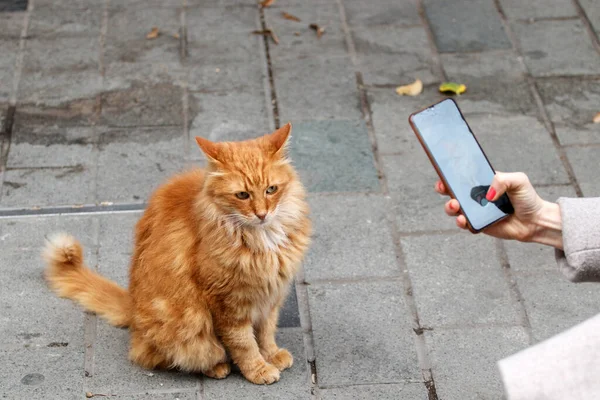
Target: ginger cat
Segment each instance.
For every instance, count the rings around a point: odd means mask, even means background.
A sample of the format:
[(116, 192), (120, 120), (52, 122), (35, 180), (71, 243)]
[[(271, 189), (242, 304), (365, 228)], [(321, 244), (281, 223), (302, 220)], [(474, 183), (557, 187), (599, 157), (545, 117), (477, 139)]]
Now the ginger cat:
[(275, 335), (279, 312), (293, 278), (309, 244), (311, 231), (304, 189), (286, 155), (286, 145), (292, 126), (288, 124), (273, 133), (249, 141), (214, 143), (202, 138), (195, 138), (209, 161), (207, 169), (196, 169), (176, 176), (156, 190), (136, 227), (134, 253), (131, 261), (129, 289), (124, 289), (83, 265), (82, 246), (71, 235), (59, 234), (48, 241), (43, 254), (47, 263), (46, 276), (49, 285), (59, 296), (71, 299), (113, 324), (130, 330), (130, 359), (144, 368), (175, 368), (186, 371), (203, 373), (212, 378), (223, 379), (231, 372), (227, 354), (237, 364), (246, 379), (256, 384), (270, 384), (279, 380), (281, 371), (292, 366), (293, 358), (287, 350), (276, 346)]

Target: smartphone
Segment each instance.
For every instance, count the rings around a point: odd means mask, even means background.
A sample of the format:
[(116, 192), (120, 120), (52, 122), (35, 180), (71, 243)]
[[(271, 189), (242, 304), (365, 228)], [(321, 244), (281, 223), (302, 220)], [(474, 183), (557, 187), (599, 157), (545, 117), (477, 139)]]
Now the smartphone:
[(459, 201), (461, 208), (460, 212), (466, 217), (469, 230), (474, 233), (480, 232), (491, 225), (505, 218), (514, 212), (509, 197), (505, 194), (495, 201), (490, 203), (486, 199), (486, 195), (495, 174), (494, 170), (456, 103), (453, 99), (448, 98), (425, 109), (410, 115), (409, 122), (440, 178), (448, 190), (451, 196)]

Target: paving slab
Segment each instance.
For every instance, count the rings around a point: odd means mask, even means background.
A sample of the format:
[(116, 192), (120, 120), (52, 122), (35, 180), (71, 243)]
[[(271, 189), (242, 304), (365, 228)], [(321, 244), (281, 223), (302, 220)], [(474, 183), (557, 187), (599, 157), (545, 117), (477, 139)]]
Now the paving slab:
[(467, 92), (455, 98), (464, 114), (477, 113), (516, 114), (537, 115), (538, 110), (528, 85), (525, 79), (525, 73), (516, 53), (511, 50), (499, 50), (490, 52), (470, 53), (441, 54), (441, 60), (449, 81), (464, 83), (467, 87)]
[(499, 15), (492, 0), (482, 0), (472, 1), (464, 0), (449, 2), (442, 0), (425, 0), (424, 4), (426, 15), (429, 20), (439, 52), (478, 51), (496, 49), (511, 49), (511, 44), (505, 32)]
[(191, 36), (202, 36), (209, 32), (238, 32), (247, 34), (256, 29), (260, 26), (259, 19), (259, 7), (246, 7), (231, 5), (223, 5), (219, 7), (199, 6), (188, 7), (186, 10), (186, 20), (189, 32)]
[(323, 57), (313, 57), (285, 63), (274, 63), (273, 70), (275, 85), (278, 95), (280, 121), (303, 121), (319, 119), (356, 119), (362, 116), (359, 97), (356, 86), (356, 77), (350, 59), (346, 57), (327, 58)]
[(12, 39), (16, 41), (20, 38), (21, 32), (22, 30), (25, 13), (18, 11), (9, 12), (5, 11), (0, 13), (0, 24), (3, 28), (2, 32), (0, 32), (0, 38), (5, 39)]
[[(89, 99), (80, 99), (67, 102), (54, 106), (30, 104), (22, 104), (15, 109), (13, 131), (25, 130), (29, 130), (36, 126), (53, 133), (64, 135), (64, 130), (73, 127), (89, 127), (95, 125), (97, 121), (98, 107), (97, 101), (94, 97)], [(39, 134), (36, 130), (32, 132)]]
[(528, 336), (522, 327), (478, 327), (469, 329), (451, 330), (436, 330), (426, 333), (426, 337), (430, 351), (437, 393), (440, 399), (452, 400), (499, 399), (503, 398), (503, 387), (499, 371), (496, 364), (501, 359), (528, 347)]
[[(269, 48), (270, 54), (275, 63), (292, 62), (296, 59), (326, 55), (330, 57), (344, 56), (347, 52), (346, 42), (337, 4), (333, 2), (329, 4), (325, 3), (317, 6), (309, 3), (298, 5), (290, 5), (280, 9), (276, 8), (265, 8), (265, 14), (267, 26), (274, 30), (279, 40), (279, 44), (275, 45), (270, 41)], [(315, 31), (308, 26), (315, 23), (320, 27), (325, 29), (325, 33), (319, 38)], [(283, 11), (296, 17), (301, 21), (289, 20), (283, 17)]]
[(401, 85), (410, 83), (419, 78), (425, 84), (433, 83), (438, 81), (433, 65), (431, 52), (425, 28), (421, 26), (407, 27), (387, 26), (380, 27), (356, 28), (352, 30), (358, 61), (358, 68), (362, 73), (365, 84), (372, 85)]
[(25, 348), (6, 352), (0, 351), (0, 356), (3, 362), (0, 368), (0, 394), (3, 398), (16, 399), (25, 398), (35, 400), (43, 400), (51, 398), (58, 398), (66, 400), (82, 399), (85, 395), (82, 390), (83, 372), (81, 368), (84, 359), (83, 346), (75, 348), (69, 347), (35, 348)]
[(309, 372), (305, 356), (302, 337), (302, 333), (296, 330), (280, 330), (277, 334), (277, 342), (280, 347), (287, 348), (294, 357), (294, 364), (292, 368), (282, 372), (280, 381), (272, 385), (255, 385), (245, 380), (237, 370), (224, 380), (204, 379), (204, 396), (205, 400), (242, 398), (272, 400), (283, 400), (310, 399)]
[(92, 98), (102, 91), (102, 80), (98, 71), (99, 53), (99, 41), (97, 37), (62, 37), (53, 39), (34, 39), (28, 40), (25, 52), (18, 96), (19, 100), (24, 103), (41, 103), (51, 105), (58, 105), (63, 103), (80, 99)]
[(600, 143), (600, 124), (594, 124), (592, 120), (597, 111), (597, 106), (600, 101), (600, 80), (596, 79), (551, 78), (537, 81), (537, 86), (549, 116), (553, 123), (561, 144), (567, 145), (572, 144), (579, 144)]
[[(69, 206), (74, 205), (89, 204), (94, 202), (94, 167), (79, 164), (78, 165), (62, 168), (34, 169), (17, 169), (5, 171), (0, 206), (7, 208), (14, 208), (56, 205), (64, 205)], [(77, 187), (77, 191), (72, 190)]]
[(573, 75), (596, 74), (600, 73), (600, 56), (594, 48), (584, 26), (580, 21), (570, 20), (563, 21), (540, 21), (532, 23), (518, 23), (513, 26), (519, 40), (525, 62), (533, 76)]
[(600, 147), (573, 147), (566, 150), (568, 158), (574, 171), (577, 180), (583, 192), (583, 195), (587, 197), (595, 197), (600, 196), (600, 183), (598, 179), (600, 167), (598, 163), (600, 155)]
[(516, 274), (516, 281), (523, 298), (528, 317), (531, 324), (533, 337), (538, 342), (560, 333), (594, 316), (598, 313), (597, 305), (600, 300), (600, 294), (593, 283), (581, 283), (577, 284), (570, 282), (556, 269), (551, 273), (541, 271), (525, 274)]
[(131, 394), (129, 393), (120, 395), (118, 394), (111, 394), (111, 398), (115, 399), (140, 400), (197, 400), (199, 395), (196, 391), (182, 390), (180, 391), (170, 391), (167, 393), (153, 393)]
[(395, 214), (398, 229), (403, 233), (422, 231), (431, 231), (449, 229), (454, 229), (456, 226), (453, 218), (449, 218), (444, 212), (443, 206), (447, 198), (436, 193), (434, 189), (438, 176), (423, 150), (415, 149), (414, 153), (397, 156), (385, 156), (381, 158), (388, 181), (388, 185), (394, 205), (393, 213)]
[(302, 122), (294, 125), (291, 142), (291, 157), (303, 183), (310, 192), (375, 192), (379, 190), (379, 184), (365, 122), (358, 120), (324, 120)]
[[(384, 282), (362, 282), (350, 284), (310, 285), (308, 289), (319, 383), (320, 386), (359, 384), (394, 383), (410, 379), (421, 380), (414, 345), (414, 341), (400, 281), (390, 281)], [(350, 312), (340, 312), (340, 310), (353, 310)]]
[(100, 137), (100, 149), (98, 158), (97, 189), (97, 202), (111, 201), (116, 202), (145, 202), (156, 188), (174, 174), (182, 170), (184, 166), (183, 156), (185, 145), (182, 128), (176, 127), (161, 127), (156, 128), (116, 129), (103, 133)]
[(526, 172), (533, 184), (547, 184), (552, 185), (569, 183), (569, 179), (560, 160), (550, 136), (543, 124), (537, 118), (526, 116), (513, 116), (507, 117), (491, 115), (474, 115), (466, 118), (471, 128), (495, 170), (500, 171), (515, 171)]
[[(313, 231), (312, 244), (304, 263), (305, 281), (351, 278), (393, 276), (399, 276), (400, 272), (396, 259), (387, 213), (391, 205), (391, 199), (376, 195), (352, 196), (344, 195), (311, 196), (309, 202), (312, 212)], [(360, 250), (355, 244), (361, 243)]]
[(509, 19), (529, 19), (554, 18), (577, 17), (577, 11), (571, 1), (565, 0), (532, 0), (525, 2), (517, 0), (501, 0), (500, 3), (505, 14)]
[(75, 9), (70, 7), (52, 6), (45, 5), (40, 7), (36, 4), (34, 11), (30, 14), (29, 24), (27, 32), (28, 37), (32, 38), (47, 39), (59, 37), (91, 37), (98, 38), (100, 35), (101, 25), (103, 17), (103, 8), (95, 6)]
[(0, 39), (0, 52), (4, 55), (0, 59), (0, 81), (4, 83), (0, 87), (0, 102), (9, 102), (13, 87), (12, 82), (13, 82), (15, 63), (19, 48), (19, 40)]
[(493, 238), (485, 236), (474, 236), (468, 233), (461, 232), (450, 235), (432, 235), (402, 238), (401, 242), (405, 255), (405, 262), (411, 278), (420, 319), (423, 325), (436, 328), (442, 326), (461, 326), (467, 324), (487, 324), (491, 323), (518, 324), (518, 314), (516, 305), (512, 302), (510, 292), (498, 259)]
[(437, 84), (425, 86), (424, 91), (421, 95), (413, 97), (409, 96), (398, 96), (393, 89), (368, 89), (368, 97), (372, 114), (372, 120), (380, 154), (394, 154), (409, 155), (417, 151), (423, 151), (421, 146), (408, 122), (408, 116), (429, 106), (440, 101), (446, 97), (438, 91)]
[(181, 389), (191, 389), (196, 388), (198, 381), (202, 379), (201, 375), (174, 371), (156, 370), (146, 370), (132, 363), (128, 359), (129, 333), (126, 329), (115, 328), (100, 320), (97, 324), (96, 338), (93, 346), (94, 358), (91, 374), (84, 382), (84, 389), (93, 393), (137, 393), (150, 390)]
[(424, 400), (428, 399), (427, 390), (422, 382), (412, 383), (376, 385), (359, 385), (328, 389), (324, 389), (320, 392), (322, 400), (360, 400), (367, 399), (394, 400), (399, 399)]
[(23, 11), (27, 10), (27, 3), (29, 3), (25, 0), (13, 0), (11, 1), (7, 1), (3, 2), (0, 6), (0, 12), (10, 12)]
[(345, 10), (347, 22), (351, 27), (362, 26), (369, 26), (371, 27), (385, 25), (411, 25), (420, 24), (420, 18), (416, 2), (398, 2), (394, 0), (385, 0), (369, 3), (359, 0), (346, 0), (343, 2)]
[(597, 35), (600, 31), (600, 8), (598, 8), (596, 0), (580, 0), (579, 3), (584, 10), (587, 17), (591, 23)]

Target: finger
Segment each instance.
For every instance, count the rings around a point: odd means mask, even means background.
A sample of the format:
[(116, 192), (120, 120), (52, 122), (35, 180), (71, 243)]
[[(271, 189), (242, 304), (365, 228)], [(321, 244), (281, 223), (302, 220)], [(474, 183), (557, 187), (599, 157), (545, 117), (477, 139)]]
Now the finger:
[(448, 192), (445, 186), (442, 181), (437, 181), (435, 187), (436, 192), (443, 195), (448, 195)]
[(459, 215), (456, 219), (456, 224), (459, 228), (463, 229), (467, 229), (467, 221), (465, 216), (463, 215)]
[(447, 215), (452, 216), (457, 216), (460, 210), (460, 205), (458, 201), (454, 199), (447, 201), (444, 208), (444, 209)]
[(513, 192), (527, 185), (531, 185), (527, 176), (523, 173), (505, 173), (497, 172), (494, 177), (486, 196), (487, 201), (495, 201), (507, 192)]

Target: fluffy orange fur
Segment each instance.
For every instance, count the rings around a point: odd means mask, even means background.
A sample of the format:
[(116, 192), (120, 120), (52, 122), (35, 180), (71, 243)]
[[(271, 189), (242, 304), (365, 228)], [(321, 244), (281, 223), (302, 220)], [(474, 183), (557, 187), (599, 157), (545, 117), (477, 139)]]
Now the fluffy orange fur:
[(203, 373), (212, 378), (225, 378), (230, 372), (229, 358), (236, 363), (247, 380), (257, 384), (269, 384), (279, 380), (281, 371), (293, 365), (292, 354), (276, 345), (275, 336), (279, 311), (288, 291), (289, 285), (309, 245), (311, 229), (304, 189), (286, 155), (286, 145), (292, 126), (288, 124), (271, 134), (250, 141), (214, 143), (202, 138), (195, 138), (209, 161), (207, 169), (197, 169), (175, 176), (152, 195), (147, 208), (136, 227), (134, 254), (131, 261), (129, 289), (124, 289), (84, 266), (81, 246), (72, 236), (61, 234), (50, 239), (44, 251), (44, 257), (47, 262), (46, 277), (51, 288), (59, 295), (73, 300), (117, 326), (130, 327), (130, 359), (144, 368), (172, 368)]

